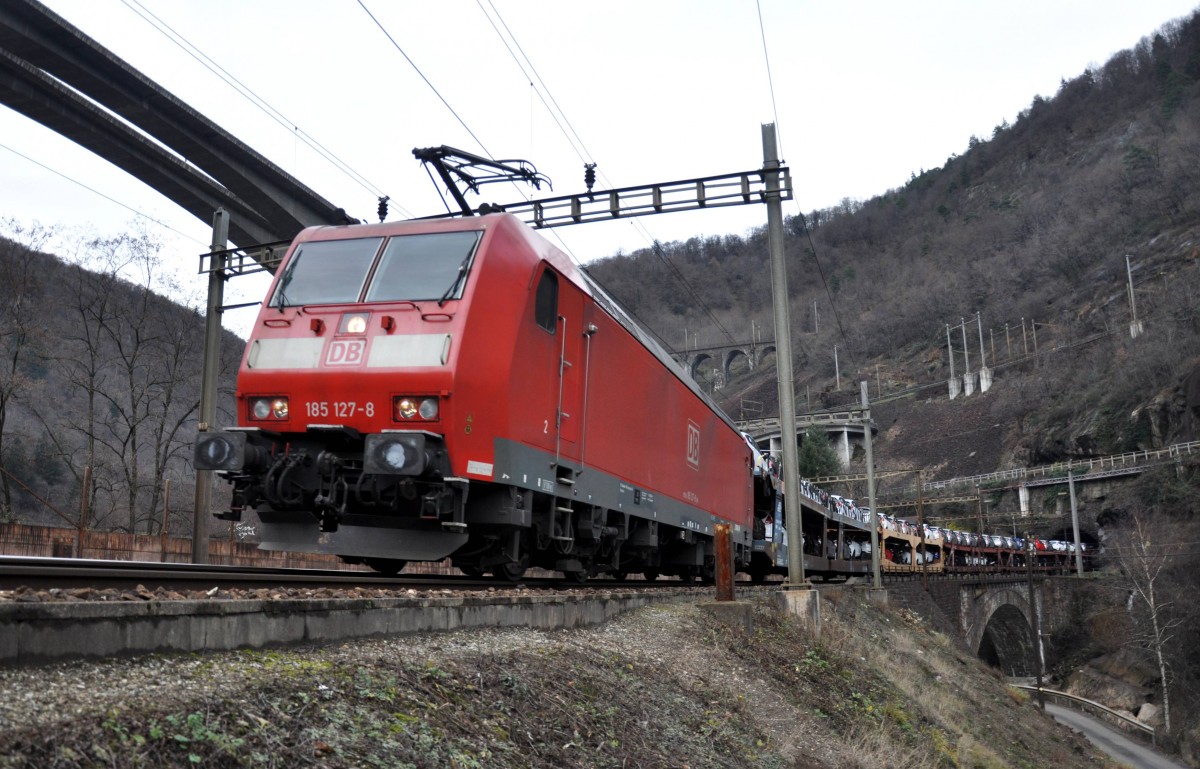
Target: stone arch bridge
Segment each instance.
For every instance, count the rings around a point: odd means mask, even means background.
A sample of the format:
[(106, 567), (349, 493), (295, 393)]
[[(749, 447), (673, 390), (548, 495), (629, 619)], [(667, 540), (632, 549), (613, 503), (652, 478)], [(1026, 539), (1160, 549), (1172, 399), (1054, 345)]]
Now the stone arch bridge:
[(774, 341), (759, 341), (704, 347), (671, 353), (673, 358), (689, 373), (693, 380), (700, 380), (699, 374), (710, 366), (714, 371), (715, 386), (720, 387), (730, 380), (735, 365), (741, 360), (750, 371), (756, 369), (775, 354), (776, 348)]
[[(1031, 676), (1035, 674), (1027, 580), (1023, 575), (973, 575), (960, 578), (947, 576), (931, 577), (924, 588), (918, 576), (886, 583), (890, 605), (909, 608), (943, 631), (954, 633), (971, 652), (1009, 676)], [(1069, 607), (1074, 587), (1073, 578), (1036, 575), (1034, 579), (1039, 628), (1043, 636), (1064, 628), (1069, 621)], [(1045, 668), (1044, 650), (1038, 649)]]

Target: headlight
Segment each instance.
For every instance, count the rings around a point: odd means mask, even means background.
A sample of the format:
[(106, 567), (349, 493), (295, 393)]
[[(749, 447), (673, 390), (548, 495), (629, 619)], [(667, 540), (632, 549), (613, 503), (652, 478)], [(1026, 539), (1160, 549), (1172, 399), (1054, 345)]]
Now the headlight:
[(397, 396), (394, 400), (394, 421), (432, 421), (437, 419), (439, 414), (439, 403), (436, 397)]
[(368, 435), (365, 440), (364, 455), (364, 472), (372, 474), (416, 476), (424, 472), (428, 462), (426, 447), (426, 435), (418, 433), (385, 433)]
[(345, 316), (343, 320), (342, 330), (346, 333), (353, 334), (363, 334), (366, 330), (369, 316), (365, 314), (354, 314)]
[(194, 465), (196, 470), (241, 470), (245, 462), (246, 434), (238, 432), (218, 432), (214, 433), (202, 433), (198, 436), (194, 449)]
[(279, 396), (275, 397), (253, 398), (250, 403), (250, 416), (257, 420), (287, 420), (289, 415), (289, 402), (287, 397)]

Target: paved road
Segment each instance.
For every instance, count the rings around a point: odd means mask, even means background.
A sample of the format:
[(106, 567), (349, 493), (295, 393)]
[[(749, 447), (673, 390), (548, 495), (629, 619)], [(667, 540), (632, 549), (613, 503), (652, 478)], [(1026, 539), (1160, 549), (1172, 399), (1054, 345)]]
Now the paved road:
[(1186, 769), (1180, 764), (1173, 762), (1140, 743), (1133, 741), (1101, 722), (1079, 712), (1065, 707), (1047, 703), (1045, 708), (1056, 720), (1081, 733), (1095, 746), (1116, 760), (1136, 769)]

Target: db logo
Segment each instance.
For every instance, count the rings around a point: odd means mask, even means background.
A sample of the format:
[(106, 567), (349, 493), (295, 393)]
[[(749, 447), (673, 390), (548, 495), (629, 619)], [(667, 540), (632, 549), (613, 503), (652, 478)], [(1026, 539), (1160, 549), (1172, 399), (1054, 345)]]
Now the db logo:
[(357, 365), (363, 362), (365, 355), (366, 341), (362, 339), (351, 339), (347, 340), (334, 340), (330, 342), (326, 355), (325, 362), (326, 366), (340, 366)]
[(700, 427), (689, 419), (687, 427), (687, 463), (695, 469), (699, 469), (700, 457)]

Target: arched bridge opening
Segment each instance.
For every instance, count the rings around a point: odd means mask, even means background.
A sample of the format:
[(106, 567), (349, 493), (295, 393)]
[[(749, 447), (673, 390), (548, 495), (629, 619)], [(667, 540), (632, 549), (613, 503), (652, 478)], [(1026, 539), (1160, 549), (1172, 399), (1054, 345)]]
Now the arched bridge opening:
[(977, 647), (977, 656), (987, 664), (1001, 671), (1008, 676), (1034, 676), (1031, 626), (1026, 617), (1024, 607), (1019, 608), (1011, 603), (1006, 603), (997, 607), (988, 619), (980, 635)]
[(706, 391), (710, 392), (715, 389), (719, 389), (724, 383), (720, 366), (722, 360), (705, 352), (700, 352), (691, 362), (689, 372), (693, 381)]
[(735, 378), (749, 372), (754, 366), (754, 362), (744, 350), (738, 349), (732, 349), (724, 355), (723, 368), (726, 382), (730, 381)]
[(1026, 597), (1014, 589), (991, 589), (977, 599), (978, 605), (975, 619), (967, 640), (980, 659), (1007, 675), (1033, 675), (1033, 646), (1030, 616)]

